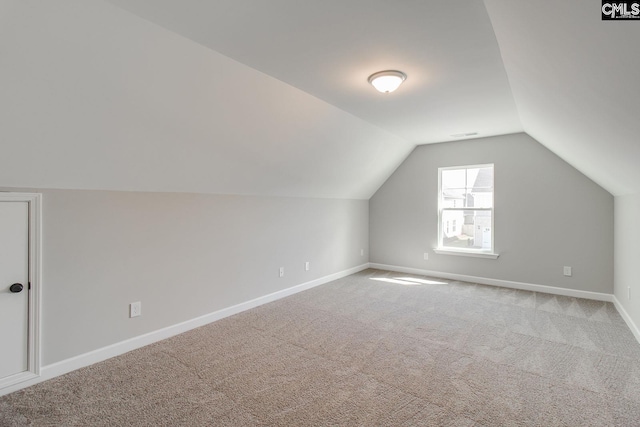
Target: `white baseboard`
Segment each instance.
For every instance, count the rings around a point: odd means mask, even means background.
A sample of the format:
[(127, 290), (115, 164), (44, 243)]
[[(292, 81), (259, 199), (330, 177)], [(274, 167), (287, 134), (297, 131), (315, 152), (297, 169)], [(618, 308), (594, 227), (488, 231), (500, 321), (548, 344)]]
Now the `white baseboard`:
[(636, 338), (640, 343), (640, 330), (614, 295), (533, 284), (434, 271), (375, 263), (368, 263), (329, 275), (226, 308), (174, 325), (120, 342), (49, 365), (41, 367), (40, 376), (0, 389), (0, 396), (2, 396), (75, 370), (128, 352), (230, 316), (250, 309), (294, 294), (350, 275), (369, 268), (462, 281), (573, 297), (612, 302), (633, 333)]
[(410, 274), (415, 274), (446, 279), (503, 287), (565, 296), (595, 300), (610, 302), (614, 302), (612, 294), (594, 292), (555, 287), (543, 285), (479, 277), (435, 271), (424, 270), (420, 269), (374, 263), (369, 263), (370, 268), (392, 271)]
[(634, 335), (637, 341), (640, 343), (640, 330), (626, 311), (623, 306), (613, 294), (613, 302), (617, 310), (630, 329)]
[(345, 270), (269, 294), (177, 324), (123, 341), (49, 365), (41, 367), (40, 375), (19, 383), (0, 389), (0, 396), (8, 394), (13, 392), (78, 369), (128, 352), (213, 322), (250, 309), (294, 294), (350, 275), (369, 268), (367, 263)]

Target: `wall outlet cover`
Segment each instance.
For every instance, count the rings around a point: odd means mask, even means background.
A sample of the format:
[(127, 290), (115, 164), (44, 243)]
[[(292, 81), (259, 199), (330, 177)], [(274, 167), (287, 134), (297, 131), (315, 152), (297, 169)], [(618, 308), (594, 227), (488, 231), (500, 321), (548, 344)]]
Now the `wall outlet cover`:
[(141, 316), (141, 302), (135, 302), (130, 304), (130, 318)]

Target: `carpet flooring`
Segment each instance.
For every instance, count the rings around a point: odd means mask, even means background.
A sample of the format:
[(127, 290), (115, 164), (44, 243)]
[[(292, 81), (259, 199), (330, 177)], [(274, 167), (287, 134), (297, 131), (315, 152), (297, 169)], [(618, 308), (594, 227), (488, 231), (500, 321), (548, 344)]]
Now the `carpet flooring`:
[(640, 426), (640, 346), (611, 303), (602, 302), (416, 276), (370, 269), (234, 316), (65, 375), (0, 398), (0, 426), (601, 426)]

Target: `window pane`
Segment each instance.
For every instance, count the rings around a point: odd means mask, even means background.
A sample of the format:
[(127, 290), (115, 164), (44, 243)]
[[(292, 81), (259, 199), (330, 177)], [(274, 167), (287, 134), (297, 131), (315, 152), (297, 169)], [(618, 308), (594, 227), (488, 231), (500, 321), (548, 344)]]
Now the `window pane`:
[(441, 183), (443, 190), (455, 188), (459, 189), (461, 188), (465, 188), (465, 169), (453, 169), (451, 170), (442, 170)]
[(482, 168), (474, 168), (468, 169), (467, 180), (466, 184), (468, 188), (477, 189), (483, 188), (484, 189), (488, 189), (493, 188), (493, 167), (486, 167)]
[(445, 248), (473, 249), (490, 250), (492, 249), (491, 211), (480, 211), (472, 210), (458, 211), (442, 210), (442, 243)]
[(441, 185), (442, 207), (476, 207), (489, 208), (493, 207), (493, 166), (483, 167), (453, 169), (446, 169), (441, 171)]
[(443, 198), (442, 203), (442, 207), (444, 208), (461, 207), (465, 207), (465, 201), (466, 197), (465, 193), (465, 189), (446, 189), (448, 190), (443, 190), (442, 195)]
[(467, 207), (484, 208), (489, 208), (493, 207), (493, 191), (488, 189), (484, 191), (480, 189), (480, 190), (473, 191), (468, 195), (467, 200), (468, 202)]

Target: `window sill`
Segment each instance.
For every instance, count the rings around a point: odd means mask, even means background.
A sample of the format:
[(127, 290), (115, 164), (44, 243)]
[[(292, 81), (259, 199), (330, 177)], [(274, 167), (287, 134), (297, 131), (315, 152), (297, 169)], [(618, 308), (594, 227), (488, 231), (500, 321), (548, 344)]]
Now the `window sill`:
[(466, 251), (446, 249), (434, 248), (433, 251), (438, 254), (447, 255), (463, 256), (493, 259), (497, 259), (500, 255), (496, 253), (487, 252), (475, 251)]

